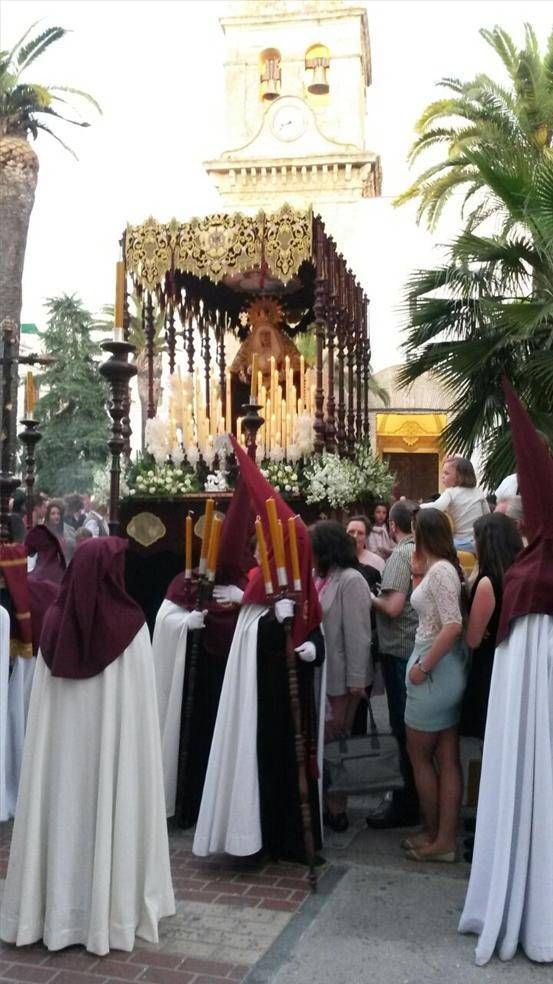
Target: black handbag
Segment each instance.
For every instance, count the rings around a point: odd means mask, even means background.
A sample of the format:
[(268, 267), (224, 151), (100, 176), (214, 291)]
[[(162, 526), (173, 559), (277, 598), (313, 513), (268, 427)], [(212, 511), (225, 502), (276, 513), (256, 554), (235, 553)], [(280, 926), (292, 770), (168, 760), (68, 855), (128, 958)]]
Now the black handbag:
[(392, 734), (379, 732), (375, 720), (370, 700), (368, 700), (370, 730), (367, 735), (351, 737), (343, 736), (324, 745), (324, 773), (325, 793), (330, 794), (342, 794), (361, 795), (384, 792), (403, 788), (404, 782), (400, 769), (399, 749), (397, 739)]

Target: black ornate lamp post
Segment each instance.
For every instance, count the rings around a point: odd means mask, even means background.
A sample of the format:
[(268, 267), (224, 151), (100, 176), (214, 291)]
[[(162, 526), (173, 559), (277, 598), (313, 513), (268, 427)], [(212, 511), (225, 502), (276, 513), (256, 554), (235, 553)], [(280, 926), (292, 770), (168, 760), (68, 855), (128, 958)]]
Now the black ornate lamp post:
[(110, 386), (111, 396), (109, 411), (112, 421), (112, 433), (108, 445), (111, 455), (110, 498), (109, 507), (109, 523), (110, 535), (116, 536), (120, 534), (119, 511), (120, 483), (120, 457), (125, 448), (126, 436), (122, 422), (127, 413), (128, 403), (128, 389), (130, 380), (137, 372), (136, 366), (128, 361), (128, 356), (135, 353), (135, 346), (126, 341), (108, 341), (100, 345), (104, 351), (111, 353), (111, 357), (102, 364), (99, 371), (107, 380)]
[(246, 449), (249, 456), (254, 462), (256, 459), (256, 448), (257, 450), (256, 436), (259, 429), (264, 424), (264, 419), (260, 416), (259, 412), (261, 405), (256, 403), (254, 397), (250, 396), (249, 402), (241, 407), (245, 413), (242, 419), (242, 429), (245, 435)]
[(17, 360), (13, 353), (17, 327), (16, 323), (11, 319), (6, 318), (2, 321), (0, 328), (2, 343), (2, 388), (0, 472), (0, 542), (5, 543), (11, 541), (11, 534), (9, 518), (9, 504), (12, 493), (19, 484), (19, 479), (12, 474), (12, 460), (9, 436), (12, 416), (12, 389), (13, 367), (17, 365)]
[(26, 428), (17, 435), (24, 446), (25, 450), (24, 460), (25, 464), (25, 470), (24, 481), (26, 488), (26, 503), (27, 525), (28, 529), (32, 527), (33, 507), (33, 495), (35, 479), (35, 453), (37, 443), (42, 439), (42, 435), (38, 429), (40, 422), (29, 416), (19, 422)]

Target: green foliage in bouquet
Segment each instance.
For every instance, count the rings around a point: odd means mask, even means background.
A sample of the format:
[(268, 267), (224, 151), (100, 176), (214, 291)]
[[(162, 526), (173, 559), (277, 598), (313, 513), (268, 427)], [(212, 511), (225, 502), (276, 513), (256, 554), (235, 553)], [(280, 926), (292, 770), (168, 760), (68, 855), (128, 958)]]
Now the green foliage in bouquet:
[(131, 464), (126, 476), (126, 483), (129, 496), (160, 498), (173, 498), (188, 493), (200, 491), (201, 486), (195, 471), (186, 461), (179, 464), (164, 463), (160, 465), (156, 463), (153, 456), (147, 452), (138, 456), (137, 460)]
[(304, 476), (304, 464), (300, 461), (293, 464), (285, 461), (275, 462), (266, 460), (261, 463), (260, 469), (263, 475), (284, 499), (291, 499), (303, 496), (306, 489), (306, 484)]

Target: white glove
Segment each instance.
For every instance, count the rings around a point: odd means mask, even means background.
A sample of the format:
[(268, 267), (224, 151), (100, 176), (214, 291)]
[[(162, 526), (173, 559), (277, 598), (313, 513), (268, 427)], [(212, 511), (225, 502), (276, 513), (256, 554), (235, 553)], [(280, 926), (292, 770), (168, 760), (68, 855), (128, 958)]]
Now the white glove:
[(203, 611), (192, 610), (188, 615), (187, 629), (192, 631), (205, 628), (205, 615), (207, 614), (207, 610)]
[(287, 619), (292, 619), (294, 615), (294, 601), (290, 599), (284, 598), (275, 602), (274, 609), (275, 616), (278, 622), (282, 624)]
[(306, 641), (295, 649), (295, 652), (302, 661), (310, 663), (316, 659), (316, 647), (314, 643), (310, 641)]
[(240, 604), (242, 600), (244, 593), (240, 588), (234, 585), (222, 586), (224, 585), (215, 585), (213, 592), (213, 599), (220, 604)]

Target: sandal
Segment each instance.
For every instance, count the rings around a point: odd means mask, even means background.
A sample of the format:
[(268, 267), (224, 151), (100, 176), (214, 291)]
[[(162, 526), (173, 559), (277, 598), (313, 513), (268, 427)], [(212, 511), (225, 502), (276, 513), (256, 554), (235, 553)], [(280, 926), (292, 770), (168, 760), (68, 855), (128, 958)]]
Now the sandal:
[(407, 859), (419, 862), (431, 862), (454, 863), (456, 862), (456, 851), (444, 852), (440, 854), (423, 854), (418, 850), (413, 848), (405, 851), (405, 855)]

